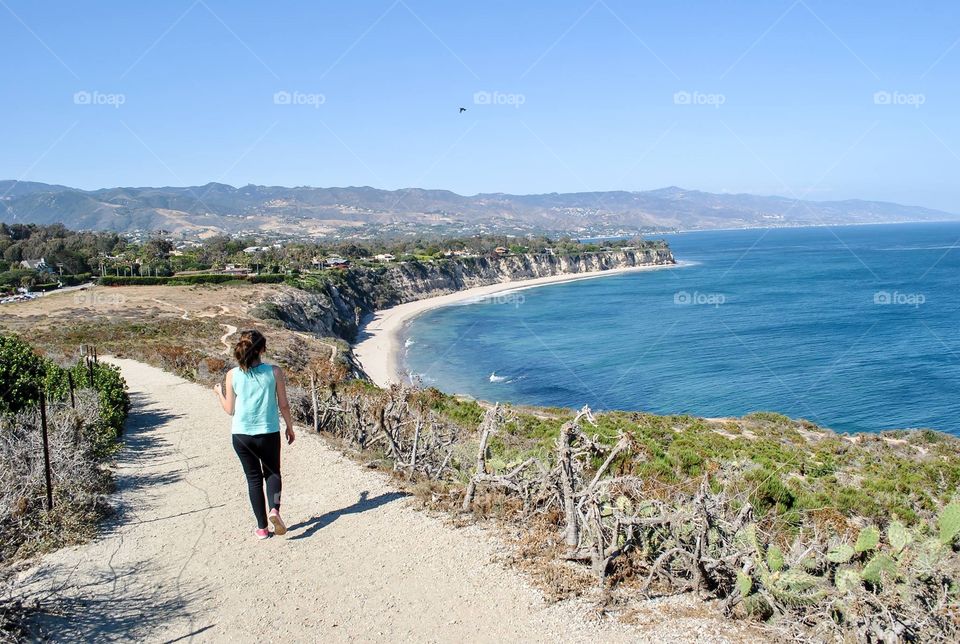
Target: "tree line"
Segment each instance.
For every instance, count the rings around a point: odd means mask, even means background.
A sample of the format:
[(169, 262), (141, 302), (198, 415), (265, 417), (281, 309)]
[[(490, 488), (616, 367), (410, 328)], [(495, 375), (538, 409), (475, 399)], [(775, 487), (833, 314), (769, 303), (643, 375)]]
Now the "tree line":
[[(223, 269), (230, 265), (244, 267), (258, 273), (286, 273), (309, 269), (319, 258), (340, 257), (352, 261), (372, 260), (376, 256), (390, 255), (399, 260), (440, 258), (452, 254), (488, 255), (496, 252), (572, 254), (625, 246), (645, 246), (656, 243), (637, 238), (585, 243), (569, 237), (555, 239), (544, 236), (519, 237), (503, 235), (481, 235), (463, 238), (428, 236), (399, 240), (284, 240), (278, 242), (265, 237), (219, 235), (196, 241), (176, 241), (161, 231), (138, 243), (115, 232), (72, 231), (62, 224), (45, 225), (0, 223), (0, 290), (10, 291), (16, 288), (75, 283), (96, 275), (163, 277), (185, 272)], [(39, 270), (21, 265), (24, 260), (38, 260), (42, 258), (47, 266)]]

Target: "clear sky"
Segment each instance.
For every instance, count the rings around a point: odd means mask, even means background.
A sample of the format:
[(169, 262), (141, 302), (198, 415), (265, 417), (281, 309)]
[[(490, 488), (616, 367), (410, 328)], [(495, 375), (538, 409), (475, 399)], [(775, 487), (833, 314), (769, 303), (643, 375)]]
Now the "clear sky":
[(237, 0), (165, 0), (161, 2), (0, 0), (0, 62), (3, 84), (0, 178), (37, 180), (85, 188), (206, 183), (447, 188), (462, 193), (639, 190), (675, 185), (693, 189), (801, 196), (815, 199), (860, 198), (896, 201), (960, 212), (960, 2), (951, 1), (853, 0), (756, 0), (749, 2), (600, 0), (455, 2), (434, 0), (360, 0), (336, 2), (245, 2)]

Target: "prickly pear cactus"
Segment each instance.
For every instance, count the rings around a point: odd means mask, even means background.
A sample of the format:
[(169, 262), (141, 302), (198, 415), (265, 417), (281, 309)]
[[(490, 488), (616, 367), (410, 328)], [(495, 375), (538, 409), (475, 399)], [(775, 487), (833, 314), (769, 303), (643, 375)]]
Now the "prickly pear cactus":
[(938, 538), (930, 538), (916, 545), (912, 550), (916, 550), (916, 555), (913, 562), (913, 566), (918, 576), (922, 579), (928, 579), (936, 573), (940, 569), (943, 557), (946, 553), (946, 549)]
[(855, 556), (855, 551), (853, 547), (848, 544), (844, 543), (836, 546), (830, 549), (827, 554), (827, 558), (829, 562), (840, 564), (849, 562)]
[(744, 607), (747, 614), (760, 619), (766, 619), (773, 614), (773, 609), (764, 597), (759, 594), (753, 594), (744, 599)]
[(944, 545), (951, 545), (960, 533), (960, 502), (954, 501), (945, 507), (940, 516), (938, 522), (940, 543)]
[(767, 588), (777, 601), (792, 607), (806, 606), (820, 601), (826, 594), (826, 589), (822, 586), (820, 578), (797, 569), (790, 569), (779, 573), (774, 573), (770, 577)]
[(737, 535), (737, 539), (743, 542), (747, 546), (754, 550), (755, 553), (762, 556), (762, 550), (757, 535), (757, 528), (755, 523), (749, 523), (743, 527), (741, 531)]
[(876, 549), (879, 543), (880, 537), (880, 531), (874, 526), (869, 526), (861, 530), (855, 543), (854, 548), (857, 553), (863, 553), (870, 550)]
[(837, 570), (834, 576), (834, 584), (837, 589), (845, 593), (854, 591), (860, 588), (862, 584), (860, 573), (853, 568), (845, 567)]
[(771, 545), (768, 549), (766, 557), (767, 565), (771, 571), (776, 572), (783, 570), (784, 566), (784, 558), (783, 553), (779, 547), (775, 545)]
[(892, 577), (897, 574), (897, 565), (893, 558), (887, 553), (878, 553), (866, 564), (861, 572), (861, 579), (875, 585), (880, 584), (884, 574)]
[(887, 528), (887, 538), (890, 545), (894, 552), (900, 554), (912, 541), (912, 536), (905, 526), (898, 521), (892, 521)]
[(749, 575), (742, 571), (738, 571), (736, 578), (736, 587), (741, 596), (745, 598), (749, 595), (752, 590), (753, 584), (752, 579)]

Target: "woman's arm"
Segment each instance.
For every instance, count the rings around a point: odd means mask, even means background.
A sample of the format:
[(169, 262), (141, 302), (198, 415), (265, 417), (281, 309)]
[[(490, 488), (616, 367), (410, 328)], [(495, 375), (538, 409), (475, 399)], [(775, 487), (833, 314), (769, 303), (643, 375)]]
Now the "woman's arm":
[(227, 373), (225, 381), (226, 394), (218, 383), (213, 387), (218, 397), (220, 403), (225, 412), (232, 416), (234, 415), (236, 398), (232, 385), (232, 370)]
[(275, 377), (277, 398), (279, 410), (284, 420), (286, 427), (286, 436), (288, 444), (292, 443), (295, 439), (295, 435), (293, 429), (293, 423), (286, 391), (286, 378), (284, 372), (280, 367), (274, 366), (273, 368)]

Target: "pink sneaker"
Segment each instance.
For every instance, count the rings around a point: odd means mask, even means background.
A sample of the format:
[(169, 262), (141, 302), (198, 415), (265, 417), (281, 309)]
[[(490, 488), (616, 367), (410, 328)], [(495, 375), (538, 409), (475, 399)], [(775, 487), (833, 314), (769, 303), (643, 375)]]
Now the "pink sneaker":
[(274, 533), (279, 536), (284, 534), (288, 531), (277, 509), (272, 509), (269, 514), (269, 519), (274, 528)]
[(257, 539), (261, 540), (269, 538), (270, 534), (266, 528), (264, 529), (255, 529), (254, 534)]

